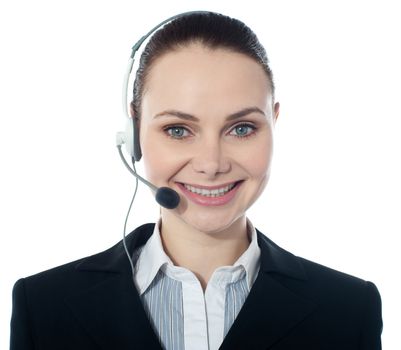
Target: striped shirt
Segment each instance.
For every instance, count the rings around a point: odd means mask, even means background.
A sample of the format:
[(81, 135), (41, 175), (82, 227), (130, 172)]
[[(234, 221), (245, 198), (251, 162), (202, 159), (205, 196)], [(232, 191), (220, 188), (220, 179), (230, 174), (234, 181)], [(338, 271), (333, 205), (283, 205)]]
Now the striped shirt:
[(232, 266), (223, 266), (216, 269), (208, 282), (205, 292), (196, 276), (189, 270), (179, 266), (175, 266), (163, 249), (159, 231), (160, 221), (155, 225), (154, 232), (145, 245), (134, 252), (135, 266), (135, 283), (150, 321), (164, 349), (169, 350), (214, 350), (219, 348), (246, 299), (259, 271), (260, 261), (260, 249), (257, 243), (256, 231), (251, 222), (247, 219), (248, 236), (251, 242), (247, 249)]

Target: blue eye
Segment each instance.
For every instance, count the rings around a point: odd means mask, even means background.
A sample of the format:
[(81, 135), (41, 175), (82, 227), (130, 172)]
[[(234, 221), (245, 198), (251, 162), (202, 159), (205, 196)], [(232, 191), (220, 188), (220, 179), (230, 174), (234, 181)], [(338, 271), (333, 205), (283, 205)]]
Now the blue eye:
[(171, 138), (180, 139), (184, 138), (188, 136), (188, 130), (181, 126), (170, 126), (172, 127), (167, 127), (165, 130)]
[[(229, 134), (240, 139), (245, 139), (250, 136), (254, 135), (257, 128), (253, 124), (243, 123), (234, 126)], [(187, 128), (177, 125), (172, 125), (164, 128), (164, 132), (166, 132), (168, 137), (174, 139), (179, 140), (183, 140), (189, 137), (190, 133)]]
[(244, 138), (252, 135), (256, 129), (256, 127), (250, 124), (239, 124), (233, 128), (233, 132), (234, 130), (236, 134), (234, 135), (233, 136), (241, 138)]

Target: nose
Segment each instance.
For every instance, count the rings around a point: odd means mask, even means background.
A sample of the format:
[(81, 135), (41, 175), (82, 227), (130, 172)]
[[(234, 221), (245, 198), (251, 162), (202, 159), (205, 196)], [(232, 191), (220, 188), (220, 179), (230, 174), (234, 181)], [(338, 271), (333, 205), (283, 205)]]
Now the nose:
[(220, 140), (215, 140), (210, 138), (199, 143), (197, 152), (196, 153), (192, 160), (192, 165), (195, 172), (206, 174), (208, 178), (213, 178), (220, 174), (229, 172), (231, 169), (231, 163)]

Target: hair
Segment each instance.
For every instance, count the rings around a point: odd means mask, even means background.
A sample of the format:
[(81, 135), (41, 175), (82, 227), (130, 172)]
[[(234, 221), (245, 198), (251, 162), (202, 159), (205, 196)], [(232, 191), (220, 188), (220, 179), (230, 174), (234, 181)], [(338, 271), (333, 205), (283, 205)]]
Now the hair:
[(203, 12), (186, 15), (179, 17), (163, 26), (162, 28), (155, 32), (148, 42), (141, 56), (134, 84), (133, 95), (133, 99), (131, 103), (132, 109), (136, 118), (140, 118), (141, 102), (147, 77), (152, 66), (157, 59), (169, 52), (184, 48), (192, 44), (198, 43), (202, 45), (206, 48), (215, 49), (224, 49), (243, 54), (253, 59), (260, 64), (267, 75), (271, 89), (272, 96), (274, 101), (274, 93), (275, 89), (272, 72), (270, 68), (268, 59), (264, 48), (259, 41), (256, 35), (249, 27), (239, 20), (221, 14), (210, 12)]

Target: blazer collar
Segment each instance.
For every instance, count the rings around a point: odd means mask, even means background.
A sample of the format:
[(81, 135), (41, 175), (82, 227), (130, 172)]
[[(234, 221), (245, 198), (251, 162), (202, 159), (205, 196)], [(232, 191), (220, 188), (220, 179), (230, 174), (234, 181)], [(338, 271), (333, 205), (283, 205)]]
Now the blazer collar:
[[(122, 240), (115, 245), (105, 251), (83, 259), (76, 265), (76, 269), (82, 271), (98, 271), (122, 273), (127, 273), (132, 274), (130, 264), (127, 258)], [(128, 249), (132, 256), (135, 249), (141, 246), (143, 246), (153, 233), (155, 223), (148, 223), (137, 228), (126, 237), (126, 241)]]
[(297, 279), (302, 280), (307, 280), (307, 276), (303, 266), (300, 260), (292, 254), (277, 245), (262, 233), (256, 229), (258, 238), (258, 243), (261, 249), (261, 269), (267, 273), (272, 272), (276, 273)]
[[(122, 244), (121, 242), (106, 251), (82, 260), (75, 268), (83, 273), (98, 272), (104, 277), (98, 282), (66, 300), (76, 316), (99, 345), (104, 349), (115, 348), (122, 350), (132, 349), (133, 344), (140, 344), (147, 349), (162, 349), (157, 336), (153, 330), (142, 304), (139, 294), (134, 286), (131, 269)], [(219, 349), (248, 348), (262, 348), (269, 349), (315, 310), (316, 305), (298, 293), (287, 281), (296, 281), (307, 284), (307, 276), (300, 259), (281, 248), (256, 229), (258, 242), (261, 252), (261, 264), (258, 276), (246, 300), (235, 321)], [(127, 248), (132, 253), (137, 248), (145, 244), (154, 231), (154, 224), (146, 224), (139, 227), (127, 236)]]
[[(265, 272), (272, 272), (284, 275), (301, 280), (308, 280), (302, 264), (298, 258), (277, 245), (263, 234), (263, 233), (256, 229), (258, 245), (261, 249), (261, 269)], [(81, 261), (77, 266), (77, 270), (98, 271), (122, 272), (131, 274), (130, 266), (123, 247), (122, 240), (116, 245), (101, 253), (92, 256)], [(153, 223), (148, 223), (137, 228), (126, 237), (127, 247), (132, 256), (133, 251), (139, 247), (144, 245), (153, 233), (155, 224)]]

